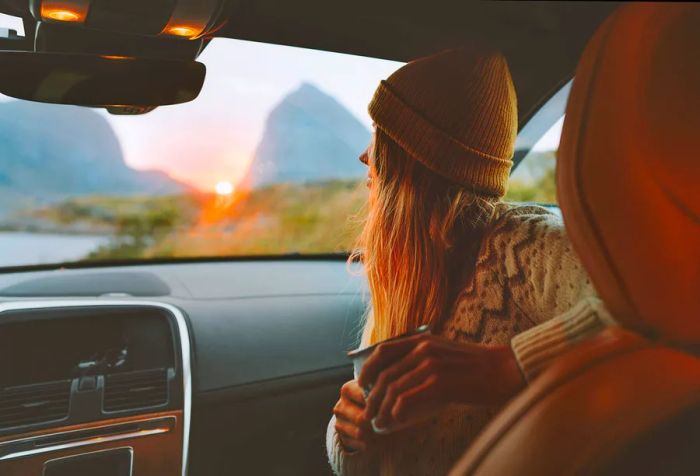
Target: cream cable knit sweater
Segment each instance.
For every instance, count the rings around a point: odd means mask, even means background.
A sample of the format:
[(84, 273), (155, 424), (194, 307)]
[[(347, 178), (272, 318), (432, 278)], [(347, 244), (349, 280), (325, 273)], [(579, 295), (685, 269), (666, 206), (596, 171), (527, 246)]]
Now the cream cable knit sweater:
[[(612, 321), (594, 296), (594, 291), (566, 236), (560, 218), (541, 207), (502, 205), (498, 207), (493, 224), (485, 235), (476, 264), (476, 272), (458, 298), (450, 317), (443, 327), (442, 335), (455, 341), (491, 344), (511, 344), (526, 379), (534, 377), (548, 362), (580, 340), (596, 332)], [(339, 475), (445, 475), (499, 408), (451, 405), (424, 424), (382, 437), (368, 451), (347, 455), (342, 449), (334, 429), (335, 421), (331, 419), (327, 436), (328, 456), (334, 472)]]

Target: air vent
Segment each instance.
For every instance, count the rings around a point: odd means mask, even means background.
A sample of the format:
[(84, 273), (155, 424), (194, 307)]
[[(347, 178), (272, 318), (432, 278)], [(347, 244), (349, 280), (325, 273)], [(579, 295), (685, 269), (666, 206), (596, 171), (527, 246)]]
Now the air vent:
[(71, 384), (70, 380), (53, 382), (0, 389), (0, 428), (9, 428), (48, 422), (64, 419), (68, 417)]
[(156, 369), (154, 370), (140, 371), (108, 375), (105, 378), (104, 402), (103, 406), (105, 411), (111, 412), (138, 409), (159, 406), (168, 402), (168, 382), (166, 369)]

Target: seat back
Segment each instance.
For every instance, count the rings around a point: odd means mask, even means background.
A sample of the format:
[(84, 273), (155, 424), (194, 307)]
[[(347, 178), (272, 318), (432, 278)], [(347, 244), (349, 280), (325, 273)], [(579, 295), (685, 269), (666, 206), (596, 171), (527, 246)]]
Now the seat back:
[(600, 296), (623, 327), (608, 329), (560, 359), (514, 399), (477, 440), (454, 469), (453, 474), (505, 475), (614, 474), (700, 474), (700, 358), (681, 349), (695, 348), (700, 342), (700, 108), (700, 6), (689, 4), (627, 4), (619, 8), (592, 38), (578, 67), (568, 105), (558, 160), (559, 199), (568, 233)]
[(558, 156), (557, 178), (559, 199), (568, 233), (598, 292), (615, 317), (627, 327), (681, 343), (700, 343), (700, 152), (700, 7), (690, 4), (626, 4), (608, 19), (589, 43), (577, 70), (568, 105)]
[(700, 360), (685, 353), (652, 343), (635, 333), (618, 328), (610, 328), (580, 346), (541, 375), (521, 394), (509, 404), (484, 431), (452, 471), (451, 475), (547, 476), (575, 474), (580, 475), (685, 475), (700, 474)]

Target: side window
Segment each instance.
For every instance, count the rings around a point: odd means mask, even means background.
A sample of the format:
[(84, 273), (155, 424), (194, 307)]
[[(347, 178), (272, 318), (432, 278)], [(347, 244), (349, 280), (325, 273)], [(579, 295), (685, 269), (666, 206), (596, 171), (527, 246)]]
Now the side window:
[(505, 199), (512, 202), (526, 202), (549, 206), (555, 211), (558, 210), (556, 194), (556, 155), (561, 135), (565, 112), (572, 81), (569, 81), (550, 97), (528, 121), (518, 134), (514, 159), (515, 165), (512, 172), (508, 190)]
[(564, 118), (562, 115), (534, 145), (518, 164), (512, 173), (506, 200), (516, 202), (529, 202), (557, 205), (555, 176), (556, 154), (558, 147)]

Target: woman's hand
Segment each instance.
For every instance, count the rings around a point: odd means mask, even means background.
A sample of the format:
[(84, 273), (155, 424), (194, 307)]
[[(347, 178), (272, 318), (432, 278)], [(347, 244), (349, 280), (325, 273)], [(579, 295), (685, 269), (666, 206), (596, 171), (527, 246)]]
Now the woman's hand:
[(361, 388), (354, 379), (342, 385), (340, 397), (333, 410), (336, 419), (335, 428), (337, 434), (344, 449), (349, 452), (365, 450), (369, 441), (374, 437), (370, 422), (366, 415), (365, 410), (366, 404), (363, 392)]
[(510, 398), (524, 386), (524, 381), (510, 346), (489, 346), (478, 344), (458, 343), (439, 336), (423, 334), (381, 344), (373, 351), (364, 365), (358, 382), (361, 387), (372, 386), (365, 412), (373, 420), (375, 427), (391, 430), (395, 425), (410, 424), (433, 412), (442, 405), (450, 403), (483, 404), (498, 404)]

